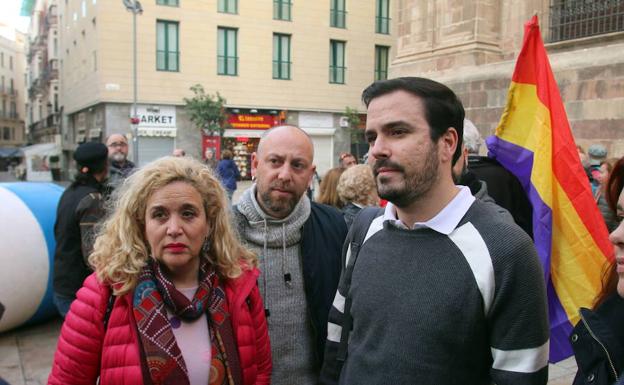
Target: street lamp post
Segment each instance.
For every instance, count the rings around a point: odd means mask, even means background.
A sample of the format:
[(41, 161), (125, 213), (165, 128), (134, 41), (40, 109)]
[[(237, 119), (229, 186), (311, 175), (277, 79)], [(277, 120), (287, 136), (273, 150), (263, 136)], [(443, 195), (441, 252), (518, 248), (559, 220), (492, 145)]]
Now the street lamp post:
[(128, 11), (132, 12), (133, 18), (133, 98), (132, 115), (130, 120), (132, 131), (133, 157), (133, 162), (138, 166), (138, 126), (139, 120), (137, 112), (137, 100), (138, 96), (137, 79), (137, 30), (136, 23), (137, 14), (142, 14), (143, 10), (139, 0), (121, 0)]

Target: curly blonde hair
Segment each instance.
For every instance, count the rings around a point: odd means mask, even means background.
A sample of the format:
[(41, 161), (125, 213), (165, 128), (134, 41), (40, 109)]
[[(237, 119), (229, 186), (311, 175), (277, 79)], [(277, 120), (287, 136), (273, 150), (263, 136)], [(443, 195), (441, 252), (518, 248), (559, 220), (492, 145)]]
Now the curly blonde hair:
[(339, 179), (337, 187), (337, 193), (341, 200), (345, 204), (351, 202), (360, 204), (366, 206), (372, 206), (378, 204), (378, 198), (376, 190), (376, 185), (372, 171), (369, 165), (365, 164), (359, 164), (346, 169)]
[(100, 281), (111, 284), (115, 295), (120, 295), (130, 292), (136, 286), (139, 275), (150, 257), (149, 247), (144, 234), (146, 205), (149, 198), (155, 191), (173, 182), (181, 181), (188, 183), (198, 191), (202, 198), (208, 224), (210, 245), (207, 255), (208, 260), (222, 277), (235, 278), (241, 274), (243, 266), (250, 268), (257, 266), (257, 259), (253, 254), (242, 246), (231, 224), (228, 199), (218, 179), (209, 168), (194, 159), (168, 156), (157, 160), (148, 164), (129, 176), (115, 192), (109, 203), (110, 214), (100, 227), (98, 236), (89, 260)]

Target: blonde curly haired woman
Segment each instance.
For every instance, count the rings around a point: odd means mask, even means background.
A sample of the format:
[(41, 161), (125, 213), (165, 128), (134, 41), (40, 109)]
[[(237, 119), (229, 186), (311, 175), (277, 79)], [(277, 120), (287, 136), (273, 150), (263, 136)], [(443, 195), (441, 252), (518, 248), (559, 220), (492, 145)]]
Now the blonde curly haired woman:
[(89, 260), (96, 272), (87, 278), (71, 307), (61, 331), (48, 384), (95, 384), (99, 376), (99, 384), (229, 384), (270, 384), (271, 360), (266, 320), (256, 282), (258, 274), (256, 257), (241, 246), (231, 227), (226, 195), (218, 180), (209, 168), (190, 158), (165, 157), (150, 163), (129, 177), (113, 198), (112, 212), (103, 225)]
[(370, 166), (366, 164), (362, 164), (348, 167), (338, 180), (336, 191), (343, 204), (342, 210), (348, 227), (350, 227), (356, 215), (363, 207), (370, 206), (377, 206), (379, 199), (377, 193), (375, 180)]

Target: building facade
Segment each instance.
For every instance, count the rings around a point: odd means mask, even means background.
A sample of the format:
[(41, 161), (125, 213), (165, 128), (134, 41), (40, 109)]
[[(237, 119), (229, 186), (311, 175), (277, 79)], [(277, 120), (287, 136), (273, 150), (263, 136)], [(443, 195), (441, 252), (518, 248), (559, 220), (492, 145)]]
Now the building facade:
[[(138, 158), (141, 165), (178, 147), (199, 159), (208, 146), (220, 151), (219, 144), (234, 151), (236, 161), (246, 177), (250, 177), (249, 161), (261, 135), (267, 128), (285, 123), (298, 125), (311, 135), (314, 143), (317, 167), (321, 173), (336, 165), (338, 153), (350, 150), (350, 136), (343, 117), (346, 107), (359, 108), (361, 90), (376, 79), (387, 77), (389, 63), (393, 59), (396, 27), (392, 15), (395, 10), (394, 0), (338, 0), (314, 1), (288, 0), (256, 1), (221, 0), (210, 2), (195, 0), (151, 0), (142, 2), (142, 13), (136, 16), (137, 58), (137, 78)], [(133, 16), (120, 1), (74, 0), (58, 1), (60, 108), (66, 119), (62, 120), (64, 148), (69, 151), (78, 143), (88, 140), (103, 140), (112, 133), (132, 134), (130, 119), (133, 115)], [(218, 93), (226, 99), (229, 126), (222, 141), (207, 135), (191, 123), (184, 107), (184, 98), (193, 97), (190, 87), (201, 84), (209, 95)]]
[(52, 143), (60, 144), (60, 123), (61, 111), (59, 89), (59, 65), (60, 43), (58, 23), (58, 6), (56, 0), (38, 0), (30, 2), (32, 10), (27, 42), (27, 57), (26, 85), (28, 92), (26, 107), (26, 118), (29, 140), (31, 144)]
[(24, 77), (25, 65), (24, 46), (25, 36), (16, 30), (1, 26), (0, 28), (0, 47), (0, 148), (2, 152), (0, 156), (0, 171), (5, 171), (8, 162), (7, 158), (13, 158), (11, 152), (16, 155), (15, 150), (26, 143), (24, 116)]
[(610, 156), (624, 156), (624, 55), (624, 2), (609, 0), (575, 1), (551, 0), (403, 0), (398, 3), (398, 39), (396, 47), (396, 58), (390, 67), (390, 76), (424, 76), (446, 83), (462, 98), (468, 117), (477, 125), (483, 136), (491, 135), (497, 126), (506, 102), (506, 98), (517, 55), (521, 47), (524, 23), (537, 13), (546, 47), (576, 142), (586, 148), (591, 143), (601, 143), (607, 146)]

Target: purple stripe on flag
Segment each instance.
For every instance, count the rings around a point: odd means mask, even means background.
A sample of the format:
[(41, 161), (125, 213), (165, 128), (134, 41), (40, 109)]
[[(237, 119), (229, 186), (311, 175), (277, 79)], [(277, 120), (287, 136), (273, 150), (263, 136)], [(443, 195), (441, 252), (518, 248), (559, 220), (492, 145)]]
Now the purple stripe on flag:
[(533, 153), (523, 147), (510, 143), (495, 136), (489, 136), (486, 141), (489, 152), (488, 156), (495, 159), (519, 179), (532, 205), (533, 215), (533, 233), (535, 246), (541, 262), (544, 272), (545, 282), (548, 282), (550, 274), (550, 269), (552, 237), (552, 211), (550, 207), (545, 204), (532, 184), (530, 178), (533, 165)]
[(574, 353), (568, 339), (572, 331), (573, 327), (557, 296), (551, 280), (549, 278), (547, 288), (547, 292), (549, 309), (550, 331), (550, 351), (549, 362), (557, 362), (569, 357)]

